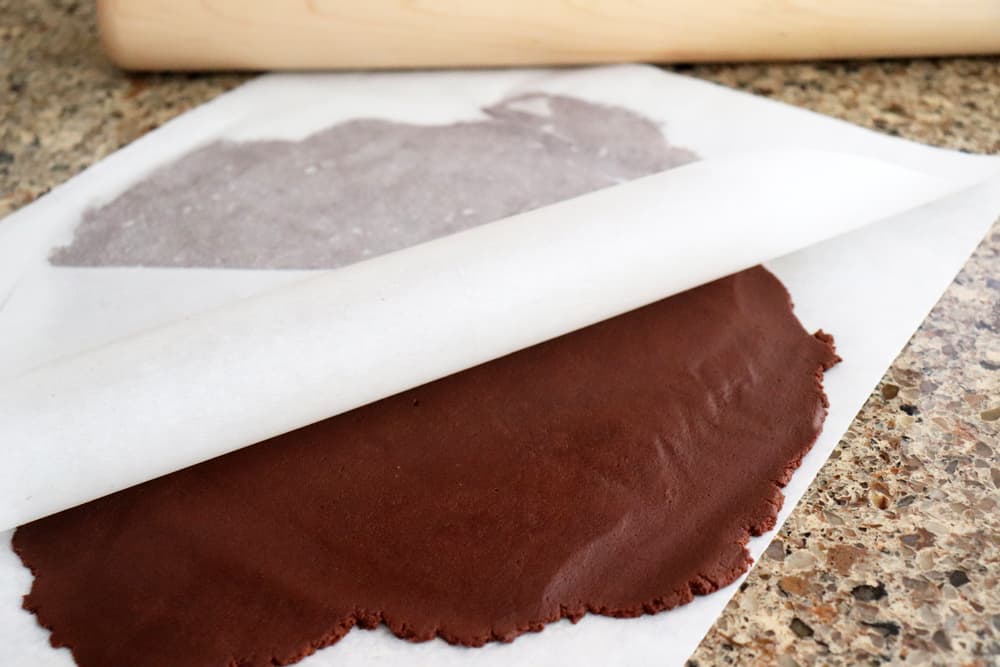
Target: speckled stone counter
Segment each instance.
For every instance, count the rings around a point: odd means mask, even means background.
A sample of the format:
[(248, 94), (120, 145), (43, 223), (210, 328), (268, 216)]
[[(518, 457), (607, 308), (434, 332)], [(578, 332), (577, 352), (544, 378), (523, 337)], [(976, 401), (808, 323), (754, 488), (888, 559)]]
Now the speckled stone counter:
[[(1000, 224), (995, 227), (882, 380), (799, 506), (690, 661), (698, 665), (862, 665), (891, 663), (957, 665), (1000, 665), (1000, 270)], [(0, 0), (0, 216), (24, 205), (103, 156), (180, 113), (246, 80), (240, 75), (123, 75), (104, 62), (97, 43), (91, 3), (84, 0)], [(1000, 153), (1000, 58), (895, 62), (681, 67), (683, 72), (797, 105), (912, 140), (974, 152)], [(871, 287), (889, 298), (907, 287), (907, 273), (920, 267), (897, 266), (887, 247), (884, 281)]]

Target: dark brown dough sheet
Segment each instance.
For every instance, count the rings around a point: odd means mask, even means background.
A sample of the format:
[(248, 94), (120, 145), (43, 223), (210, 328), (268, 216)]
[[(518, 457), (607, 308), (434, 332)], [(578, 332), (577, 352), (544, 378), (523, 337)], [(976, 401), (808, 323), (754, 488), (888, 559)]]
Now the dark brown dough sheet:
[(803, 331), (781, 282), (759, 266), (581, 330), (242, 450), (117, 493), (18, 528), (13, 547), (36, 577), (24, 603), (51, 632), (53, 646), (68, 646), (81, 667), (256, 667), (292, 663), (345, 635), (355, 624), (369, 629), (382, 621), (399, 637), (420, 641), (435, 638), (472, 646), (511, 639), (565, 616), (575, 620), (587, 612), (626, 617), (668, 609), (732, 582), (750, 566), (747, 538), (774, 527), (784, 485), (818, 435), (826, 410), (821, 373), (837, 361), (830, 337)]

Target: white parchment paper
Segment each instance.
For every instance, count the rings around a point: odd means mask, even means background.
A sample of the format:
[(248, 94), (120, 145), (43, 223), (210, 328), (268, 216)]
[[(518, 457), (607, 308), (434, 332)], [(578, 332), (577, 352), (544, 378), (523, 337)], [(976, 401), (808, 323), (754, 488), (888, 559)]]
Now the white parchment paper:
[[(997, 162), (918, 146), (718, 87), (640, 66), (590, 70), (264, 77), (169, 124), (0, 223), (0, 398), (0, 526), (7, 527), (248, 444), (605, 318), (764, 260), (790, 289), (804, 325), (833, 332), (845, 361), (826, 375), (831, 411), (820, 439), (787, 489), (784, 520), (884, 371), (1000, 211)], [(476, 109), (522, 91), (542, 91), (626, 106), (663, 123), (672, 141), (696, 150), (703, 160), (330, 272), (187, 269), (52, 267), (46, 259), (53, 245), (66, 243), (85, 208), (111, 199), (151, 169), (213, 138), (253, 139), (302, 137), (336, 120), (372, 115), (433, 124), (475, 116)], [(681, 664), (735, 590), (731, 588), (676, 610), (632, 621), (587, 617), (575, 626), (565, 621), (506, 645), (468, 651), (436, 641), (414, 646), (382, 632), (356, 632), (301, 664)], [(45, 634), (18, 605), (31, 577), (8, 549), (0, 555), (0, 660), (7, 664), (70, 664), (68, 653), (45, 647)], [(885, 263), (922, 268), (907, 276), (907, 288), (885, 293)], [(750, 543), (755, 558), (767, 545), (767, 536)]]

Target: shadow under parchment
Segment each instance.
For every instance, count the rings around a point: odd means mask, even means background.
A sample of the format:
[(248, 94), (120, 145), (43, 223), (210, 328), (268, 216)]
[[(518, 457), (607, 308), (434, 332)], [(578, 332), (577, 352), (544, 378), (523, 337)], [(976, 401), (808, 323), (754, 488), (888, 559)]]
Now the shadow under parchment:
[(81, 266), (210, 267), (260, 269), (324, 269), (335, 268), (696, 160), (693, 151), (670, 146), (655, 122), (627, 109), (592, 103), (570, 97), (528, 93), (484, 109), (485, 120), (426, 126), (372, 119), (346, 121), (298, 141), (213, 142), (154, 172), (108, 204), (86, 211), (70, 245), (55, 249), (50, 258), (54, 265)]

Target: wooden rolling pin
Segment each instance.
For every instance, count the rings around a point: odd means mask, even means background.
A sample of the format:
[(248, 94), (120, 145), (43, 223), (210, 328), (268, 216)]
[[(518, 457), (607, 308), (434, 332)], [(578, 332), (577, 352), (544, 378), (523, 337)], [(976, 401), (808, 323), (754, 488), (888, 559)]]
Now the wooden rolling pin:
[(453, 67), (572, 64), (631, 61), (668, 62), (805, 59), (1000, 53), (1000, 0), (96, 0), (104, 48), (116, 64), (129, 69), (284, 69)]

